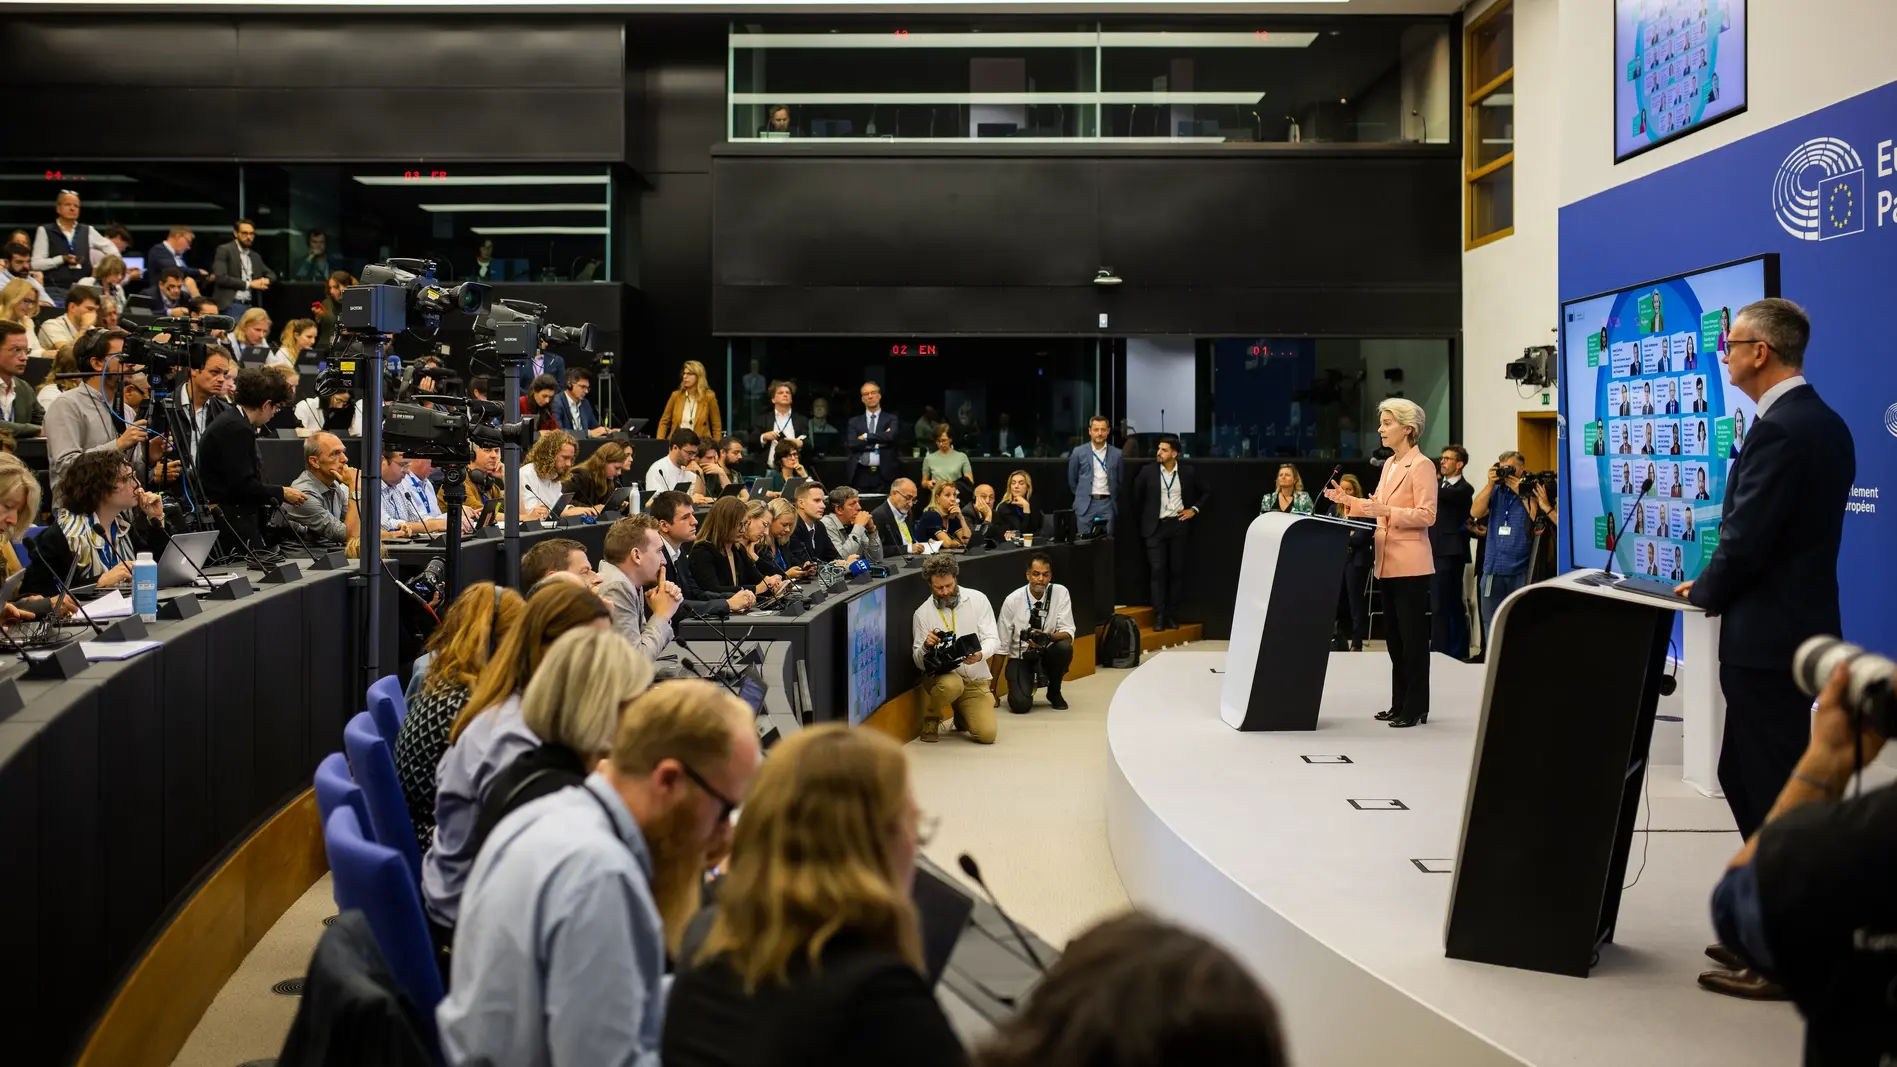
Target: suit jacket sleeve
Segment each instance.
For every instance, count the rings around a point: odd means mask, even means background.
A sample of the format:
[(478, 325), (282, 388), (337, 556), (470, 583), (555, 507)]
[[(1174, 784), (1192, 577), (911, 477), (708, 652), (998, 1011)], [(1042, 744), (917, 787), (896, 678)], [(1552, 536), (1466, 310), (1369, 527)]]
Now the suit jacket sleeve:
[(213, 286), (213, 297), (220, 307), (227, 305), (241, 285), (241, 269), (236, 262), (231, 252), (233, 246), (227, 244), (218, 246), (214, 255), (212, 269), (216, 276)]
[(1758, 423), (1744, 444), (1744, 473), (1735, 492), (1725, 501), (1719, 544), (1691, 590), (1689, 600), (1711, 614), (1720, 615), (1759, 580), (1761, 574), (1771, 565), (1773, 554), (1789, 523), (1804, 521), (1794, 508), (1798, 475), (1794, 470), (1793, 444), (1784, 431), (1771, 423)]
[(1078, 508), (1090, 493), (1084, 496), (1081, 491), (1082, 486), (1081, 477), (1083, 470), (1082, 464), (1087, 461), (1080, 450), (1088, 446), (1079, 446), (1069, 453), (1067, 467), (1067, 481), (1074, 507)]
[(232, 420), (221, 419), (208, 426), (200, 443), (199, 464), (207, 482), (222, 488), (222, 498), (212, 503), (259, 507), (280, 503), (283, 498), (283, 487), (263, 484), (254, 449), (254, 438), (244, 432), (244, 427)]

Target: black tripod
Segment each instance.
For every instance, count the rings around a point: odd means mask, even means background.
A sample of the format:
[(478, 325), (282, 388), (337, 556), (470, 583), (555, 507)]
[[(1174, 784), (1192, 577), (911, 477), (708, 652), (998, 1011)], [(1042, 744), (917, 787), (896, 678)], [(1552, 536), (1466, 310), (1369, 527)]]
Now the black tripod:
[(462, 542), (462, 529), (466, 499), (466, 464), (459, 461), (444, 461), (441, 468), (444, 475), (442, 490), (444, 509), (446, 516), (444, 590), (441, 601), (444, 606), (452, 604), (460, 590), (460, 581)]

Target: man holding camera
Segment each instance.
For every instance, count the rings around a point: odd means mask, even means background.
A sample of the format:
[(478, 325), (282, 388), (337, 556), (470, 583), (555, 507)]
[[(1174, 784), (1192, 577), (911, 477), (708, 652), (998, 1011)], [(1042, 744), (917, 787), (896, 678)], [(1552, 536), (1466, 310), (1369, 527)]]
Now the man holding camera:
[(1532, 561), (1534, 506), (1532, 498), (1521, 490), (1526, 461), (1519, 451), (1504, 451), (1489, 471), (1486, 483), (1475, 493), (1470, 510), (1471, 520), (1487, 520), (1487, 536), (1478, 588), (1484, 657), (1490, 644), (1492, 618), (1503, 599), (1527, 583)]
[(1004, 599), (999, 618), (1000, 643), (1005, 663), (1002, 673), (1007, 683), (1007, 699), (1012, 713), (1026, 714), (1032, 707), (1038, 672), (1047, 678), (1047, 699), (1052, 708), (1066, 711), (1068, 707), (1061, 694), (1061, 682), (1073, 659), (1073, 635), (1076, 629), (1069, 590), (1053, 582), (1052, 561), (1046, 553), (1033, 553), (1026, 574), (1027, 584)]
[[(930, 743), (938, 741), (943, 721), (953, 718), (977, 743), (993, 744), (998, 734), (992, 694), (992, 676), (987, 660), (998, 652), (1000, 643), (995, 615), (988, 599), (980, 591), (958, 587), (959, 567), (954, 555), (936, 554), (925, 557), (922, 571), (930, 582), (931, 598), (918, 607), (912, 619), (912, 654), (915, 664), (929, 675), (924, 685), (925, 706), (920, 739)], [(943, 663), (933, 649), (947, 642), (963, 643), (973, 646), (958, 660)]]

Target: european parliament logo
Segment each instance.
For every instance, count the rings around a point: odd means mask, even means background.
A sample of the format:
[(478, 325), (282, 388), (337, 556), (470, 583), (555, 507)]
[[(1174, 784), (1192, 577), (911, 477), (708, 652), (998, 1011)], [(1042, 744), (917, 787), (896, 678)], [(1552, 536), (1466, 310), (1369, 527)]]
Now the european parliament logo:
[(1862, 232), (1870, 205), (1866, 202), (1864, 165), (1858, 153), (1845, 141), (1825, 136), (1802, 143), (1787, 156), (1774, 178), (1772, 193), (1773, 207), (1780, 226), (1794, 238), (1807, 241), (1821, 241)]
[(1884, 414), (1884, 424), (1886, 429), (1893, 437), (1897, 437), (1897, 404), (1892, 404)]

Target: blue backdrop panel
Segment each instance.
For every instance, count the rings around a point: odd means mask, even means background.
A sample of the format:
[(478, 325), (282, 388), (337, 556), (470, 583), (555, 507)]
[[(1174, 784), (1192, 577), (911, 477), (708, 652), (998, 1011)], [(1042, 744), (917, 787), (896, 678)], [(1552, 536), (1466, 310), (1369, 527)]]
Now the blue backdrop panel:
[[(1897, 490), (1897, 375), (1890, 286), (1897, 273), (1897, 81), (1560, 209), (1559, 291), (1564, 301), (1769, 252), (1780, 253), (1782, 294), (1806, 307), (1814, 323), (1805, 374), (1852, 428), (1858, 469), (1839, 562), (1845, 636), (1888, 653), (1897, 649), (1897, 570), (1895, 502), (1882, 498), (1884, 489)], [(1590, 416), (1565, 411), (1562, 432), (1581, 432)], [(1563, 469), (1563, 482), (1572, 485), (1574, 471)], [(1562, 566), (1575, 566), (1564, 545)]]

